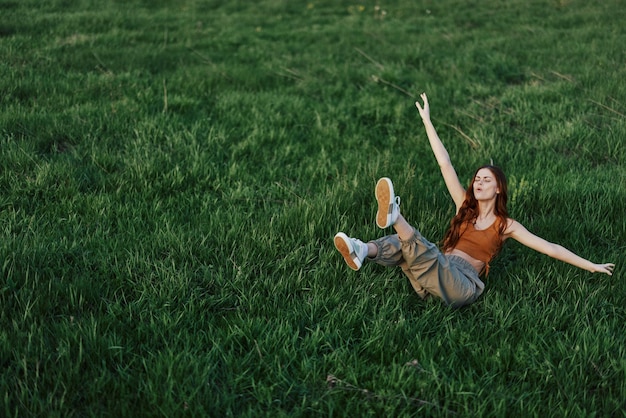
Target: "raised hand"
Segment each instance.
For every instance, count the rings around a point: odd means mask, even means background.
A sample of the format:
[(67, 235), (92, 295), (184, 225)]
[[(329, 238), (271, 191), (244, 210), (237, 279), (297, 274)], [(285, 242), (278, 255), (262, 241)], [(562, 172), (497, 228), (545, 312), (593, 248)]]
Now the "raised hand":
[(422, 107), (419, 102), (420, 101), (416, 101), (415, 104), (423, 120), (429, 120), (430, 118), (430, 110), (426, 93), (422, 93), (420, 96), (425, 104)]

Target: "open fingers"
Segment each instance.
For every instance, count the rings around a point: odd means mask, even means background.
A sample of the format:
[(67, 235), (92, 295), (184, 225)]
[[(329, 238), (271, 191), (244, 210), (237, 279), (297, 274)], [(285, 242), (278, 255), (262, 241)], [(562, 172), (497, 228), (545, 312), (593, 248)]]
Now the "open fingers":
[(423, 106), (418, 102), (420, 101), (416, 101), (415, 104), (418, 109), (421, 112), (428, 108), (428, 102), (427, 98), (426, 93), (422, 93), (420, 96), (424, 103)]

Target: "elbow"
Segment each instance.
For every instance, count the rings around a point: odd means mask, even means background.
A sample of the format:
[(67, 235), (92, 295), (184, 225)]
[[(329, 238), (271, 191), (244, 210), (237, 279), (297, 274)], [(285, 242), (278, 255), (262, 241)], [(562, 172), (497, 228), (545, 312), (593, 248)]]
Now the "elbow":
[(437, 161), (440, 168), (442, 172), (445, 172), (450, 169), (454, 169), (451, 161), (449, 155), (446, 154), (445, 156)]

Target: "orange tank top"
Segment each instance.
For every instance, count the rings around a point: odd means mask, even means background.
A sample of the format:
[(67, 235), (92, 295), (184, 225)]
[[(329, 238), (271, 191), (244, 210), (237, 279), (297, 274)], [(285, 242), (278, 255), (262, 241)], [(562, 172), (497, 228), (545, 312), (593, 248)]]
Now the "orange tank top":
[(467, 254), (477, 260), (484, 262), (487, 275), (489, 270), (489, 263), (497, 253), (502, 239), (499, 233), (499, 220), (498, 217), (491, 226), (483, 230), (477, 230), (472, 222), (467, 222), (461, 226), (462, 230), (459, 240), (454, 248)]

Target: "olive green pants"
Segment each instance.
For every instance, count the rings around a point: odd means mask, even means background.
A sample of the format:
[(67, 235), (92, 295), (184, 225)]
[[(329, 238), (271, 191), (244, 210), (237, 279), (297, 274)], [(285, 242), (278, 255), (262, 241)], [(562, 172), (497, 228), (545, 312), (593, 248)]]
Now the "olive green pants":
[(370, 260), (385, 266), (400, 266), (417, 294), (422, 298), (432, 295), (439, 297), (449, 306), (456, 308), (472, 303), (481, 295), (484, 289), (484, 284), (479, 278), (478, 274), (469, 262), (460, 257), (442, 254), (436, 245), (423, 238), (417, 230), (409, 241), (401, 241), (397, 235), (391, 235), (372, 241), (378, 248), (377, 256)]

